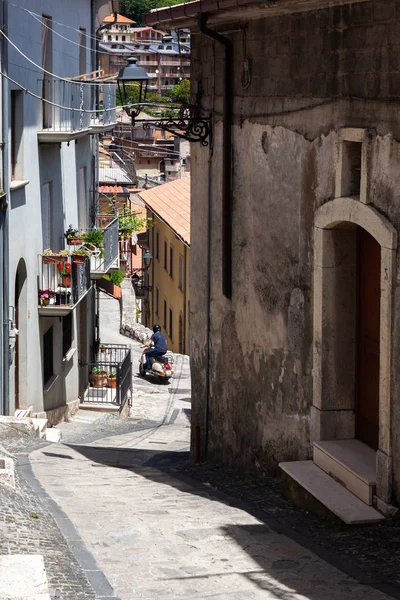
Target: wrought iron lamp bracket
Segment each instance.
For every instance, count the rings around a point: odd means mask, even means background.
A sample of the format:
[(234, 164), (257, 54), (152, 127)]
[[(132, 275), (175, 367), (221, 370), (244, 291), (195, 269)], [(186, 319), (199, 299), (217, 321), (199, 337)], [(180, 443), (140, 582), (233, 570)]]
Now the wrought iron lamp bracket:
[(139, 123), (143, 124), (143, 128), (148, 130), (153, 127), (167, 131), (179, 137), (187, 140), (191, 142), (200, 142), (202, 146), (208, 146), (210, 142), (212, 134), (212, 127), (211, 116), (201, 116), (198, 108), (191, 105), (185, 105), (180, 108), (179, 113), (175, 118), (171, 117), (165, 118), (143, 119), (137, 119), (134, 112), (131, 113), (132, 121), (132, 126)]

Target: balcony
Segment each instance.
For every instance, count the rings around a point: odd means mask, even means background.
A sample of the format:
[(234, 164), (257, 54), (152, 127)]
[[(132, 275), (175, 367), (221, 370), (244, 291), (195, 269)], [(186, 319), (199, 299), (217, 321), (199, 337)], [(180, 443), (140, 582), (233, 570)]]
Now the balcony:
[(89, 85), (81, 82), (76, 82), (53, 79), (45, 79), (41, 81), (43, 98), (54, 104), (43, 103), (43, 129), (38, 132), (38, 141), (42, 143), (55, 143), (66, 142), (77, 139), (86, 135), (90, 132), (90, 110), (92, 109), (94, 101), (94, 86)]
[[(90, 273), (90, 265), (88, 259), (83, 258), (81, 262), (77, 262), (70, 256), (53, 255), (49, 256), (41, 255), (39, 263), (39, 315), (44, 316), (65, 316), (74, 309), (91, 288)], [(69, 274), (62, 275), (60, 274), (63, 267), (70, 270)]]
[(97, 228), (83, 230), (80, 235), (66, 240), (66, 247), (71, 256), (77, 250), (83, 250), (87, 253), (91, 279), (99, 279), (112, 268), (118, 268), (119, 264), (118, 218), (113, 215), (97, 215), (96, 220)]
[[(43, 143), (56, 143), (67, 142), (81, 138), (91, 133), (96, 134), (113, 129), (116, 122), (116, 86), (112, 84), (104, 84), (96, 86), (80, 81), (67, 81), (55, 79), (40, 80), (42, 96), (52, 104), (43, 101), (43, 129), (38, 132), (38, 142)], [(96, 95), (99, 91), (100, 108), (107, 109), (103, 112), (95, 112)]]
[(158, 61), (138, 61), (137, 65), (143, 67), (154, 66), (158, 66)]
[(105, 84), (99, 86), (101, 108), (104, 109), (104, 112), (98, 113), (94, 113), (90, 121), (90, 133), (96, 134), (112, 130), (116, 124), (116, 85), (112, 84)]

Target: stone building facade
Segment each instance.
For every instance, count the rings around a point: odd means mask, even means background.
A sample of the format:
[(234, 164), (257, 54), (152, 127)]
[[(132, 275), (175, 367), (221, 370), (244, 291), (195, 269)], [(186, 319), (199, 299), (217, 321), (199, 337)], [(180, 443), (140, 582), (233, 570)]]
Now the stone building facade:
[[(399, 383), (400, 337), (400, 255), (398, 250), (400, 157), (398, 103), (400, 96), (400, 6), (393, 0), (374, 0), (330, 6), (323, 2), (284, 2), (266, 7), (245, 1), (225, 11), (212, 2), (193, 4), (190, 15), (180, 14), (179, 7), (151, 12), (146, 23), (161, 26), (191, 26), (192, 61), (191, 72), (193, 92), (203, 108), (212, 114), (213, 140), (212, 147), (192, 146), (191, 332), (193, 448), (207, 448), (207, 458), (245, 467), (252, 465), (272, 470), (281, 462), (310, 459), (313, 442), (357, 439), (376, 453), (376, 500), (386, 505), (400, 502), (400, 387)], [(221, 241), (224, 224), (223, 203), (223, 136), (225, 45), (199, 32), (197, 17), (201, 10), (208, 27), (231, 41), (233, 53), (231, 96), (233, 100), (231, 198), (232, 247), (227, 249)], [(232, 295), (225, 296), (221, 284), (231, 260)], [(209, 270), (206, 258), (209, 239)]]

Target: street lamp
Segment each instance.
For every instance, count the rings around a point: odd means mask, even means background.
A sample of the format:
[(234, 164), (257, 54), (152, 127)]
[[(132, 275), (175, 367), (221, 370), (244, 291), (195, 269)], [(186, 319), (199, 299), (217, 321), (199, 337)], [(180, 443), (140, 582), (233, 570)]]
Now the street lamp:
[[(132, 117), (132, 121), (137, 116), (138, 116), (146, 99), (149, 76), (144, 68), (137, 65), (138, 58), (134, 57), (129, 57), (127, 64), (120, 71), (117, 78), (118, 90), (121, 101), (124, 108), (128, 115)], [(135, 102), (135, 107), (131, 106), (131, 99), (134, 92), (138, 92), (137, 102)]]
[[(192, 142), (199, 142), (204, 146), (208, 146), (212, 131), (210, 115), (204, 116), (202, 108), (194, 105), (173, 103), (167, 104), (161, 104), (146, 102), (148, 83), (150, 77), (143, 67), (137, 66), (137, 57), (130, 57), (127, 63), (120, 71), (117, 77), (118, 89), (122, 105), (126, 113), (131, 117), (133, 126), (137, 123), (142, 123), (144, 129), (158, 128), (172, 133), (177, 136)], [(136, 119), (145, 106), (155, 107), (160, 106), (162, 110), (169, 109), (169, 116), (165, 118), (143, 119)], [(138, 91), (138, 100), (133, 105), (132, 100), (132, 90)]]
[(146, 270), (150, 267), (153, 257), (150, 251), (147, 250), (143, 256), (144, 263)]

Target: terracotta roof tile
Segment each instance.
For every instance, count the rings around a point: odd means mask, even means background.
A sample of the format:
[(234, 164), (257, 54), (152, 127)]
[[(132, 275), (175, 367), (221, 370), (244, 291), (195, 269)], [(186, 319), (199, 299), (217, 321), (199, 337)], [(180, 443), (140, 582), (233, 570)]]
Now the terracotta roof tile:
[[(117, 23), (126, 23), (135, 24), (136, 22), (120, 14), (117, 14)], [(106, 23), (114, 23), (114, 14), (112, 14), (108, 16), (104, 19), (105, 24)]]
[(190, 176), (182, 178), (139, 193), (139, 197), (145, 202), (146, 206), (170, 227), (186, 244), (190, 245)]
[(109, 194), (114, 195), (118, 195), (129, 196), (129, 192), (127, 188), (119, 185), (101, 185), (100, 184), (99, 189), (100, 194), (107, 195)]

